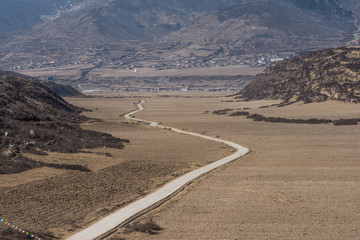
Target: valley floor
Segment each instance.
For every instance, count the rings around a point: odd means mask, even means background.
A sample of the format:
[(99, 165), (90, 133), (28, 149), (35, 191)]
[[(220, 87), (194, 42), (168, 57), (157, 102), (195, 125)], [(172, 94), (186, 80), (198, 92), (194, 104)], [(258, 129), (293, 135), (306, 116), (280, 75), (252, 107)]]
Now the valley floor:
[[(148, 126), (125, 120), (123, 115), (137, 108), (134, 104), (139, 98), (117, 98), (67, 99), (71, 103), (94, 110), (84, 114), (103, 120), (90, 122), (83, 125), (84, 128), (104, 132), (110, 132), (113, 136), (130, 139), (130, 143), (125, 145), (125, 149), (84, 149), (83, 153), (74, 154), (48, 153), (48, 156), (31, 156), (44, 162), (55, 163), (80, 164), (89, 168), (93, 172), (87, 173), (76, 171), (68, 171), (43, 168), (28, 171), (20, 174), (6, 175), (0, 175), (0, 214), (2, 218), (37, 235), (49, 240), (51, 236), (64, 238), (87, 226), (110, 213), (158, 188), (166, 182), (189, 171), (219, 159), (233, 151), (234, 150), (224, 145), (188, 136), (179, 135), (167, 130), (159, 130)], [(14, 239), (6, 225), (0, 225), (0, 233), (1, 239)]]
[(127, 239), (328, 239), (356, 239), (359, 235), (360, 212), (358, 210), (360, 195), (360, 126), (335, 126), (331, 124), (314, 125), (306, 124), (273, 123), (255, 122), (244, 117), (233, 117), (210, 114), (213, 110), (232, 109), (229, 113), (245, 108), (253, 108), (245, 111), (272, 116), (291, 118), (317, 118), (332, 119), (360, 117), (360, 105), (337, 102), (314, 103), (310, 104), (297, 103), (283, 107), (256, 108), (262, 106), (273, 105), (274, 101), (236, 102), (224, 102), (225, 98), (198, 99), (184, 98), (151, 98), (145, 105), (146, 111), (138, 114), (139, 118), (161, 121), (166, 125), (198, 132), (204, 132), (208, 135), (221, 137), (250, 147), (252, 153), (210, 174), (198, 181), (175, 198), (147, 216), (142, 217), (139, 221), (145, 223), (151, 219), (165, 229), (155, 235), (138, 233), (125, 228), (108, 239), (116, 239), (115, 236)]
[[(329, 119), (348, 118), (360, 118), (360, 105), (332, 102), (307, 104), (297, 103), (283, 107), (257, 108), (278, 103), (274, 101), (237, 102), (231, 97), (214, 93), (184, 93), (165, 96), (145, 93), (139, 96), (125, 95), (120, 98), (67, 99), (73, 104), (94, 110), (85, 114), (104, 120), (85, 124), (83, 128), (107, 132), (131, 141), (123, 150), (105, 149), (89, 150), (77, 155), (52, 154), (42, 157), (49, 161), (60, 161), (81, 162), (94, 172), (88, 173), (39, 169), (17, 175), (0, 176), (0, 211), (2, 217), (26, 229), (41, 233), (50, 232), (57, 237), (64, 238), (126, 204), (156, 189), (162, 184), (190, 170), (216, 160), (232, 151), (223, 145), (189, 136), (182, 135), (127, 121), (121, 117), (137, 107), (133, 103), (145, 98), (145, 111), (136, 114), (137, 118), (160, 122), (164, 125), (230, 140), (250, 148), (252, 153), (207, 175), (188, 187), (172, 200), (156, 210), (140, 218), (140, 222), (151, 219), (165, 229), (154, 235), (138, 232), (126, 227), (113, 235), (109, 239), (339, 239), (356, 239), (360, 234), (360, 213), (358, 209), (360, 202), (360, 126), (345, 126), (255, 122), (242, 116), (229, 118), (230, 113), (243, 110), (268, 116), (309, 119), (313, 117)], [(230, 109), (226, 115), (211, 114), (215, 110)], [(6, 226), (0, 226), (0, 233), (5, 232)]]

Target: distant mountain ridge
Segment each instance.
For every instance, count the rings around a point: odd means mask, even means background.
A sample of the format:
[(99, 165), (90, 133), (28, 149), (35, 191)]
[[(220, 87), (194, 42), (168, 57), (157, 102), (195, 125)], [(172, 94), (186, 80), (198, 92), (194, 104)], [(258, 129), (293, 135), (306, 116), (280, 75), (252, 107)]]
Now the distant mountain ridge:
[(244, 98), (252, 100), (267, 99), (280, 99), (286, 102), (295, 101), (316, 102), (330, 100), (336, 100), (356, 103), (360, 102), (360, 47), (353, 47), (349, 48), (337, 48), (311, 52), (296, 57), (291, 60), (287, 60), (279, 62), (268, 68), (262, 73), (256, 76), (254, 80), (243, 89), (239, 94), (239, 98)]
[[(234, 55), (251, 54), (259, 52), (282, 52), (291, 51), (300, 52), (334, 46), (349, 41), (353, 38), (353, 33), (356, 29), (353, 23), (352, 15), (346, 11), (341, 11), (333, 6), (334, 2), (332, 0), (329, 8), (318, 9), (306, 11), (306, 8), (299, 8), (299, 6), (304, 6), (296, 1), (296, 5), (290, 3), (285, 1), (256, 1), (248, 3), (241, 4), (204, 17), (193, 24), (185, 27), (181, 29), (179, 34), (175, 33), (174, 40), (183, 36), (193, 41), (197, 41), (199, 29), (210, 29), (203, 34), (209, 39), (222, 45), (225, 49), (225, 55)], [(332, 16), (330, 21), (328, 15)], [(335, 13), (339, 14), (337, 17)]]
[(76, 5), (84, 2), (88, 0), (84, 0), (43, 0), (1, 0), (0, 19), (0, 34), (3, 33), (16, 31), (30, 28), (35, 25), (47, 20), (58, 13), (62, 11), (66, 12)]
[[(0, 65), (8, 68), (16, 63), (21, 64), (32, 64), (36, 62), (56, 61), (71, 62), (77, 61), (94, 62), (100, 60), (106, 63), (121, 61), (126, 63), (157, 60), (172, 61), (172, 59), (211, 59), (215, 57), (223, 57), (284, 51), (299, 52), (346, 45), (353, 40), (358, 30), (357, 21), (360, 12), (360, 5), (355, 4), (353, 9), (343, 0), (254, 0), (174, 0), (170, 1), (162, 0), (92, 0), (83, 5), (84, 0), (73, 0), (73, 4), (83, 4), (73, 10), (65, 9), (62, 14), (45, 22), (39, 20), (41, 16), (49, 16), (60, 7), (57, 0), (49, 0), (43, 7), (52, 6), (47, 14), (40, 9), (34, 16), (40, 21), (25, 21), (29, 29), (16, 34), (0, 44)], [(19, 3), (19, 11), (29, 5), (20, 0), (11, 0), (12, 4)], [(12, 14), (14, 20), (24, 21), (19, 14)], [(28, 0), (37, 6), (45, 0)], [(3, 23), (8, 27), (16, 29), (15, 25)], [(36, 12), (30, 7), (27, 14)]]

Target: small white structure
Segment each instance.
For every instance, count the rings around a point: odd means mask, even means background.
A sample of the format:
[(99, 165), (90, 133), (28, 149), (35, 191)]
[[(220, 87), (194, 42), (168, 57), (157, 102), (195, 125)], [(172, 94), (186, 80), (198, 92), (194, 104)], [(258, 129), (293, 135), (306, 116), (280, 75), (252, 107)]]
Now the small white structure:
[(188, 92), (189, 91), (189, 87), (184, 87), (180, 90), (183, 92)]

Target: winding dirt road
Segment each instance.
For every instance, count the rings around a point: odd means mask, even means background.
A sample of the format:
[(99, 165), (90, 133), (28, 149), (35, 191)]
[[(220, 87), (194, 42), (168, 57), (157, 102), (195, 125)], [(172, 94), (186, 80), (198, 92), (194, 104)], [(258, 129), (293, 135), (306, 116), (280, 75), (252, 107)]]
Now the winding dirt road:
[(186, 174), (172, 181), (151, 194), (137, 201), (136, 201), (106, 217), (87, 228), (79, 232), (68, 238), (68, 240), (89, 240), (102, 238), (103, 236), (107, 236), (108, 233), (119, 227), (123, 226), (132, 220), (141, 215), (159, 206), (170, 199), (180, 191), (188, 184), (197, 178), (207, 173), (244, 155), (250, 150), (238, 144), (232, 142), (195, 133), (184, 131), (179, 129), (162, 126), (155, 122), (143, 120), (132, 117), (133, 114), (144, 110), (142, 105), (145, 101), (141, 101), (138, 105), (138, 110), (128, 113), (123, 117), (136, 121), (150, 124), (150, 126), (170, 130), (178, 133), (190, 135), (226, 144), (236, 149), (236, 152), (215, 162)]

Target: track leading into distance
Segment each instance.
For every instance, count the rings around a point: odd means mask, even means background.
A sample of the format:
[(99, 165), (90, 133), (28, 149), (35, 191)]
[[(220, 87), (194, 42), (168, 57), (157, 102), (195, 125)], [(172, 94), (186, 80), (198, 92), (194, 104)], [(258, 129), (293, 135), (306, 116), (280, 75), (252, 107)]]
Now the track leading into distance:
[(144, 110), (142, 105), (144, 102), (143, 100), (137, 105), (139, 109), (124, 115), (125, 118), (136, 121), (150, 124), (150, 126), (173, 131), (178, 133), (190, 135), (226, 144), (236, 149), (236, 152), (215, 162), (190, 172), (168, 183), (156, 191), (139, 200), (138, 200), (123, 208), (118, 210), (85, 229), (67, 238), (67, 240), (84, 240), (101, 239), (107, 236), (118, 228), (123, 226), (139, 216), (159, 206), (170, 199), (180, 191), (188, 184), (197, 178), (223, 165), (233, 161), (238, 158), (248, 153), (249, 149), (233, 142), (220, 139), (169, 127), (159, 125), (155, 122), (143, 120), (132, 117), (132, 115)]

